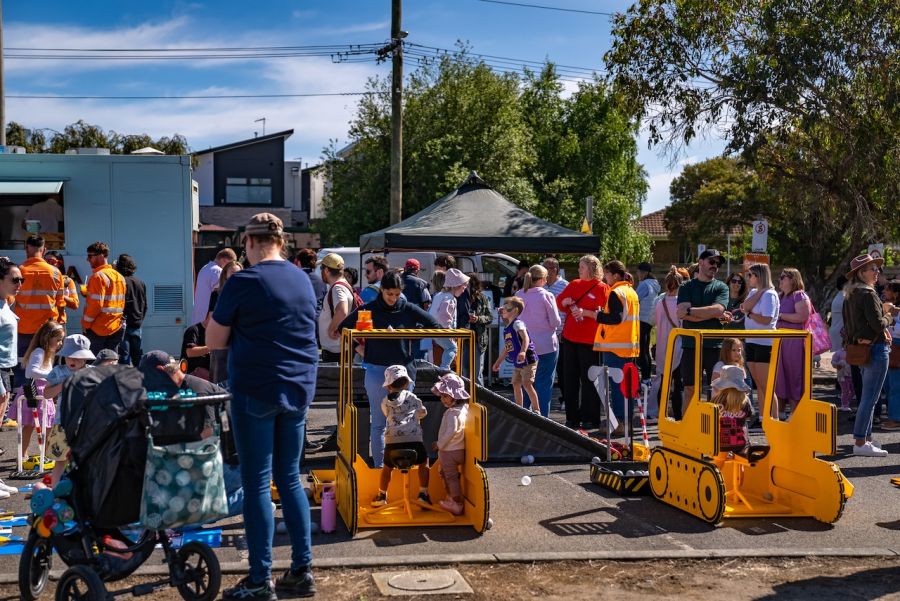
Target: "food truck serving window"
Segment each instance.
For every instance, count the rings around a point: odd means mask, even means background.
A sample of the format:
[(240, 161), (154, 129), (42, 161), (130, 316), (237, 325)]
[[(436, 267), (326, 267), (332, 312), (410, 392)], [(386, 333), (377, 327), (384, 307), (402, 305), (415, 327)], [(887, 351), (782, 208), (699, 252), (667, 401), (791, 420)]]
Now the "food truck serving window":
[(31, 233), (38, 233), (44, 237), (48, 249), (64, 249), (64, 220), (63, 181), (0, 181), (0, 249), (24, 249), (24, 242)]

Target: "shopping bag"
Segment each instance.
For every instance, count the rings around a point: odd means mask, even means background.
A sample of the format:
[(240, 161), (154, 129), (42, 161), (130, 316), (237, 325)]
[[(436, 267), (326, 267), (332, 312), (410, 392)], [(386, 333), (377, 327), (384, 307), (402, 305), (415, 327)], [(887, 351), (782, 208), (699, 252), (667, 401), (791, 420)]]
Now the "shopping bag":
[(154, 445), (152, 438), (149, 440), (141, 504), (140, 521), (143, 526), (155, 530), (167, 529), (202, 523), (226, 517), (228, 512), (219, 437), (213, 436), (200, 441), (159, 446)]
[(831, 342), (828, 327), (820, 315), (814, 308), (805, 325), (805, 329), (812, 334), (812, 349), (813, 355), (820, 355), (830, 350), (831, 346)]

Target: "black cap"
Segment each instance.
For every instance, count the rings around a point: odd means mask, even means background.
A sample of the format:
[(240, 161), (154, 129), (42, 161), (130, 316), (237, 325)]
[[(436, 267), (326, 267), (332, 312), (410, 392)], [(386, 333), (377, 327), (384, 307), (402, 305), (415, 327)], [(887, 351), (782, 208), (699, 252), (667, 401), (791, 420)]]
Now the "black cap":
[(705, 249), (699, 256), (698, 260), (701, 260), (713, 258), (718, 258), (718, 264), (720, 265), (724, 263), (724, 259), (721, 254), (717, 249)]
[(158, 367), (164, 367), (172, 363), (177, 363), (176, 359), (165, 352), (160, 350), (154, 350), (143, 355), (139, 364), (139, 369), (144, 370), (149, 370)]
[(638, 270), (641, 271), (648, 272), (648, 273), (652, 271), (652, 265), (648, 262), (642, 262), (638, 264)]

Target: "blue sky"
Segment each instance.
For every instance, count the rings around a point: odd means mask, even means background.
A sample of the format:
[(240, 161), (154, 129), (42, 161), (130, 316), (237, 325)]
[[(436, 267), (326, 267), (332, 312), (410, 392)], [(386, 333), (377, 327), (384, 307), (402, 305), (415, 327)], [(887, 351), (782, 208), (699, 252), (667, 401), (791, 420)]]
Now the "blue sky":
[[(8, 95), (184, 96), (189, 95), (302, 94), (364, 91), (367, 78), (389, 72), (389, 63), (360, 62), (335, 63), (328, 57), (248, 58), (222, 60), (31, 60), (9, 56), (34, 53), (15, 48), (139, 49), (218, 48), (385, 43), (390, 33), (390, 0), (269, 0), (253, 3), (221, 0), (205, 2), (173, 0), (92, 0), (88, 2), (15, 0), (3, 4), (6, 86)], [(315, 165), (329, 139), (346, 142), (348, 122), (354, 117), (356, 99), (352, 96), (250, 99), (225, 98), (165, 100), (33, 99), (7, 98), (7, 118), (29, 127), (59, 129), (79, 119), (122, 133), (147, 133), (154, 137), (181, 133), (195, 150), (248, 138), (263, 130), (257, 118), (266, 117), (266, 133), (288, 129), (296, 131), (286, 144), (286, 155)], [(602, 54), (610, 47), (608, 16), (530, 8), (475, 0), (404, 0), (403, 24), (409, 42), (451, 50), (458, 39), (470, 43), (473, 53), (602, 69)], [(651, 188), (643, 213), (663, 208), (668, 202), (668, 184), (684, 165), (720, 153), (723, 143), (714, 136), (689, 146), (682, 157), (661, 157), (640, 138), (640, 159), (647, 171)], [(525, 3), (588, 11), (623, 11), (631, 2), (619, 0), (520, 0)]]

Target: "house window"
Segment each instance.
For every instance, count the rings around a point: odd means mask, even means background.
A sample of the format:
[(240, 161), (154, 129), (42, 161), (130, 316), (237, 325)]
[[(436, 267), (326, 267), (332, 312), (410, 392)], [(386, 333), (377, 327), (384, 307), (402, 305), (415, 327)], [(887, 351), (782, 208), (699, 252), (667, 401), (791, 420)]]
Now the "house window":
[(256, 178), (228, 177), (226, 180), (225, 202), (228, 204), (272, 204), (272, 182), (271, 178)]

